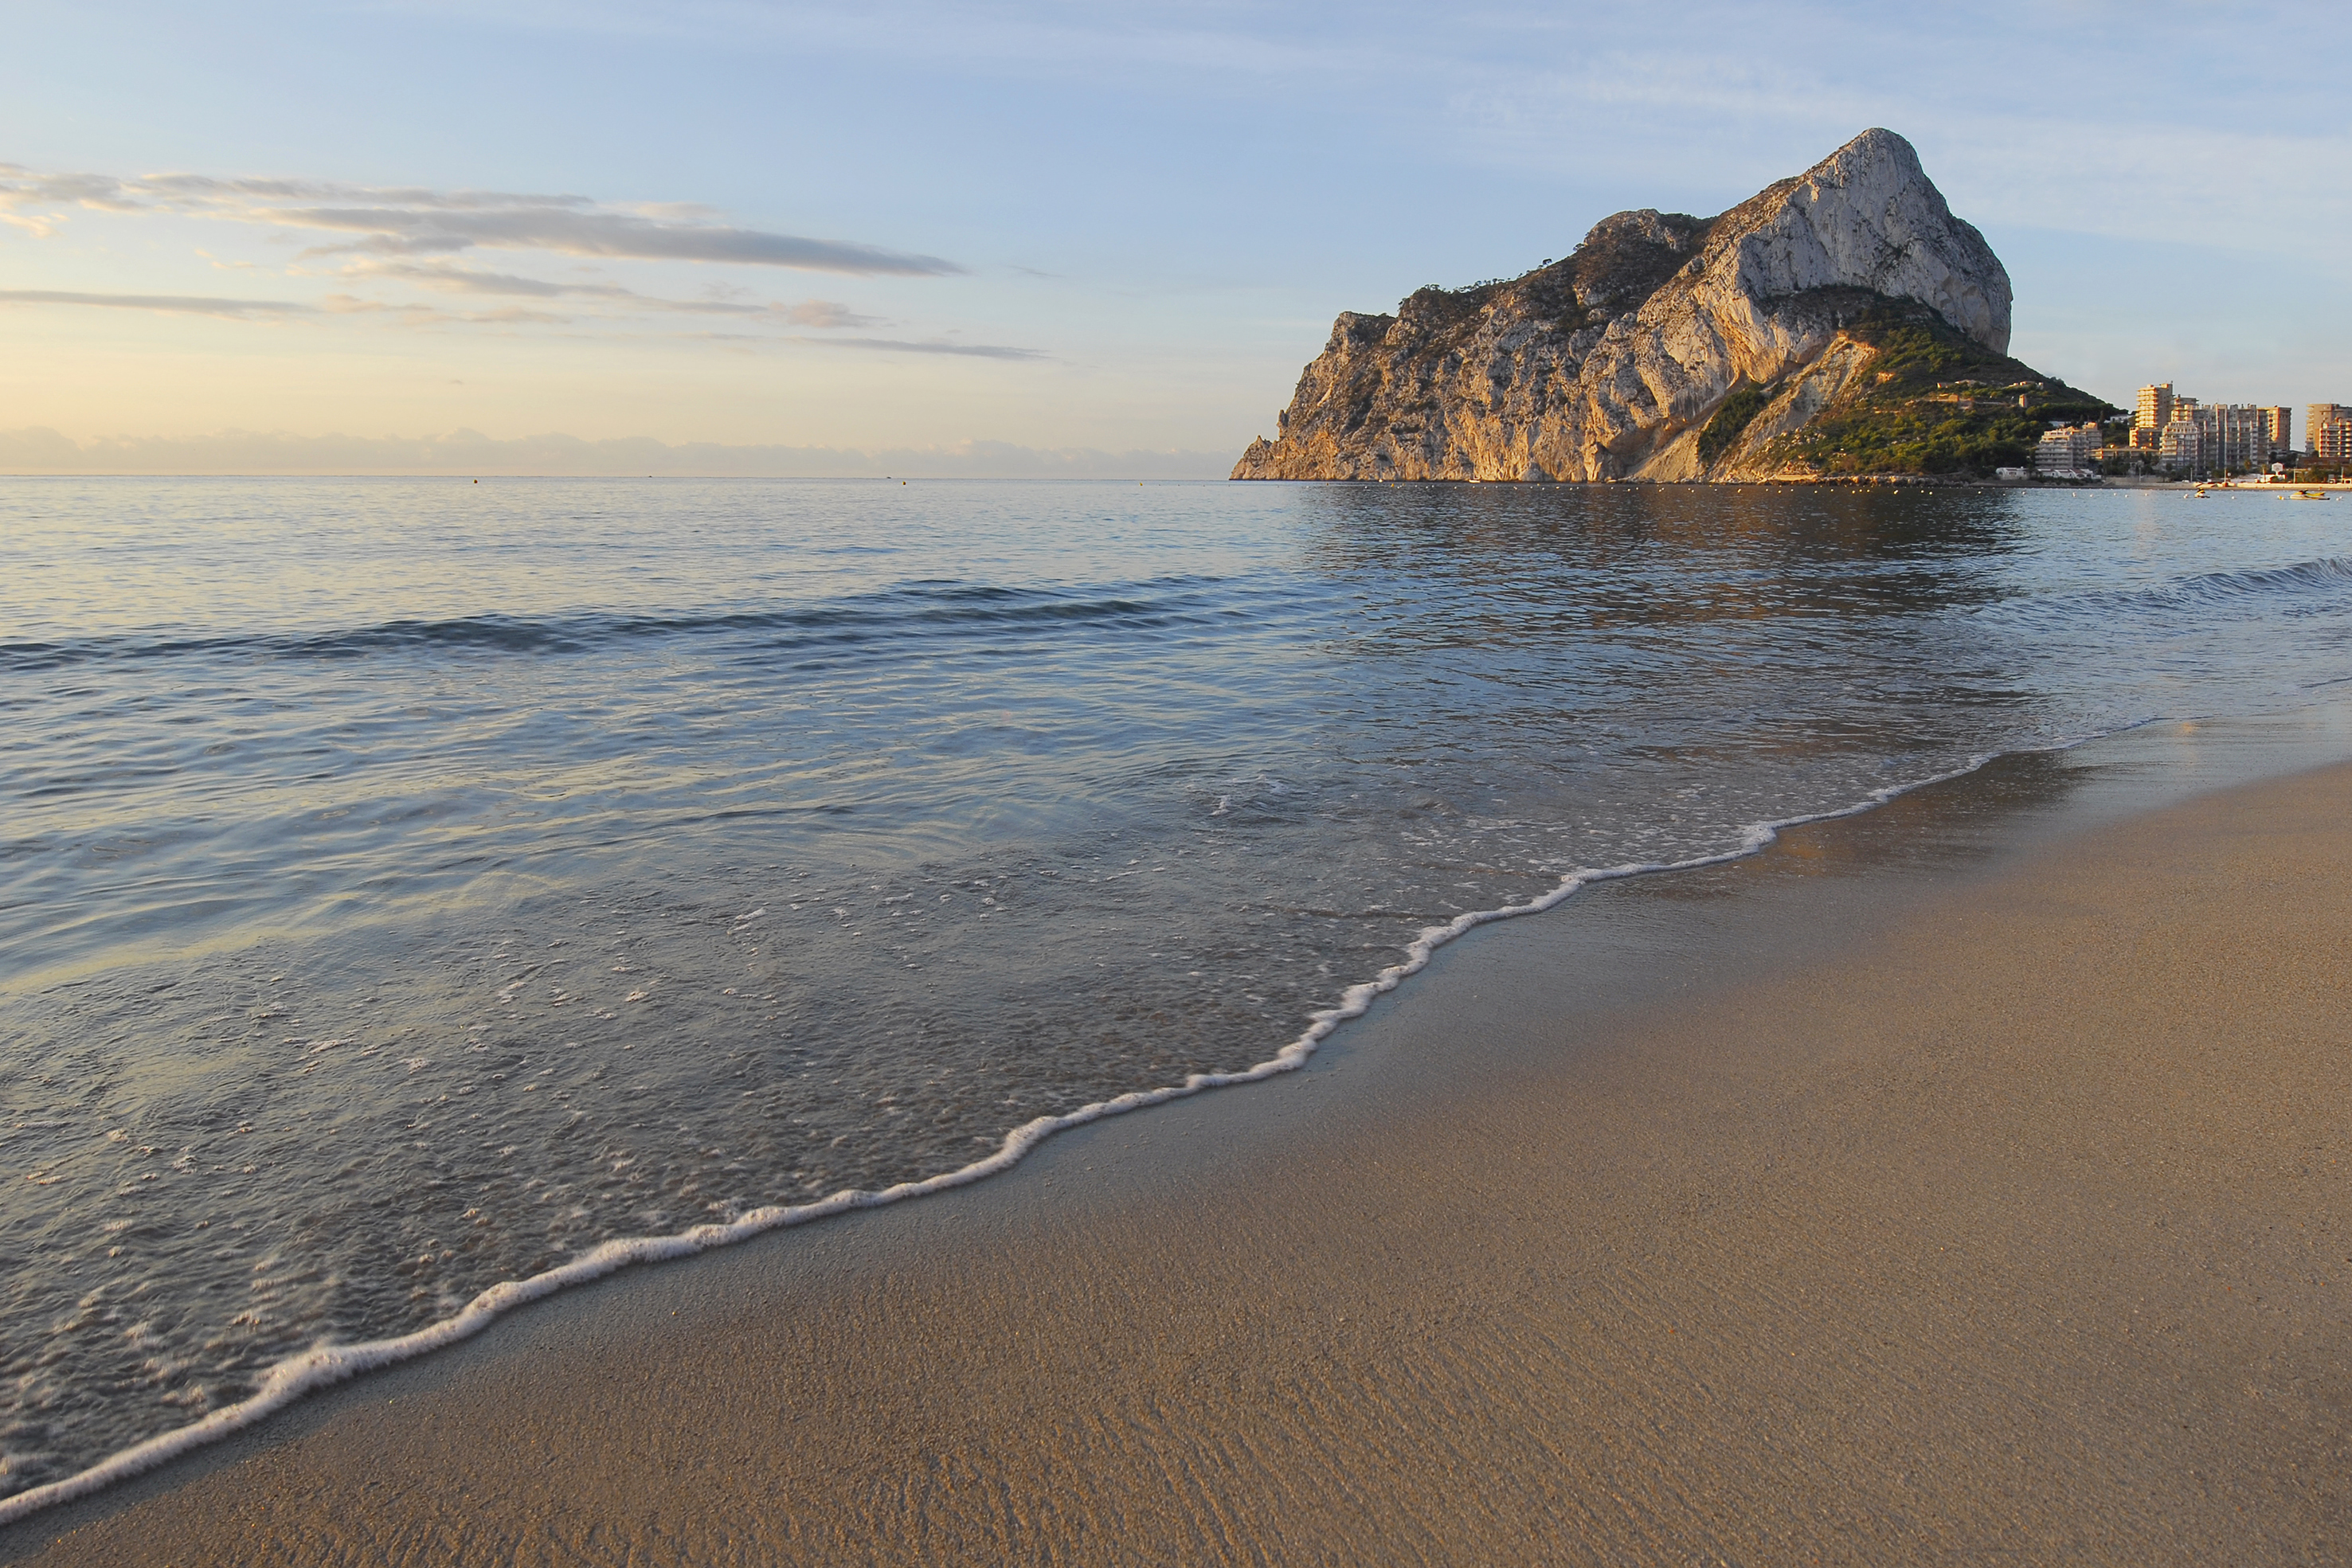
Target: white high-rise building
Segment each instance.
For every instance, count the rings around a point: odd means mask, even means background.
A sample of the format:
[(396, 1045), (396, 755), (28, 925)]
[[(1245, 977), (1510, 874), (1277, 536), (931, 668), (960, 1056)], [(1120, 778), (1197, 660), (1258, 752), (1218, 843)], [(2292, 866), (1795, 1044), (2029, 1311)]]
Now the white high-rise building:
[(2038, 477), (2074, 478), (2094, 476), (2098, 472), (2097, 453), (2104, 443), (2100, 424), (2094, 422), (2076, 426), (2058, 426), (2042, 435), (2033, 457), (2033, 469)]
[(2212, 444), (2207, 454), (2208, 465), (2229, 473), (2260, 468), (2268, 462), (2269, 448), (2268, 410), (2253, 405), (2224, 404), (2200, 411), (2200, 415), (2210, 415), (2209, 437)]
[[(2133, 444), (2157, 448), (2161, 466), (2177, 471), (2215, 475), (2261, 470), (2275, 457), (2293, 451), (2293, 409), (2283, 405), (2202, 404), (2196, 399), (2177, 394), (2169, 382), (2141, 388), (2133, 430)], [(2328, 417), (2352, 418), (2352, 412), (2332, 404), (2313, 404), (2307, 413), (2314, 443)]]
[(2179, 413), (2162, 428), (2158, 445), (2158, 460), (2161, 466), (2171, 473), (2200, 474), (2207, 467), (2203, 423), (2195, 417), (2195, 410)]

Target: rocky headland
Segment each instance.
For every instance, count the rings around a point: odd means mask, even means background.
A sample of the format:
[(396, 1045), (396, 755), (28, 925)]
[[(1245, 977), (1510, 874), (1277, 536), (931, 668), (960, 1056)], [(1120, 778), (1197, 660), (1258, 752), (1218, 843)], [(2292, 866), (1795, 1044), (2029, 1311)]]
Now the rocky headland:
[(1507, 281), (1416, 290), (1391, 316), (1342, 312), (1322, 352), (1306, 369), (1273, 440), (1255, 440), (1233, 470), (1234, 479), (1743, 481), (1871, 475), (1971, 475), (2025, 461), (2048, 421), (2101, 416), (2108, 406), (2008, 358), (2012, 294), (2006, 270), (1975, 227), (1954, 216), (1903, 137), (1873, 128), (1813, 167), (1710, 219), (1644, 209), (1603, 219), (1569, 256)]

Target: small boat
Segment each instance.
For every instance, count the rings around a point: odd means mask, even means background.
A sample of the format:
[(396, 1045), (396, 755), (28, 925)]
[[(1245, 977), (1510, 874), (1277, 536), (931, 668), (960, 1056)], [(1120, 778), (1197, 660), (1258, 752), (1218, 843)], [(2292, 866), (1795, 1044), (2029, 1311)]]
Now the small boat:
[(2329, 499), (2329, 495), (2325, 489), (2315, 487), (2304, 487), (2296, 491), (2291, 498), (2298, 500), (2309, 500), (2325, 501)]

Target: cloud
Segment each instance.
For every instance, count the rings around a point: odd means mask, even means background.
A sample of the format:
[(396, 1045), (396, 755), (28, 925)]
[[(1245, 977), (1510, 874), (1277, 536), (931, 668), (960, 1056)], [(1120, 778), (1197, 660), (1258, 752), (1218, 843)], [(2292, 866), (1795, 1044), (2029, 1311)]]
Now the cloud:
[(482, 270), (445, 262), (366, 257), (349, 262), (335, 275), (356, 281), (389, 279), (451, 294), (550, 299), (563, 298), (599, 300), (683, 310), (756, 311), (767, 308), (721, 303), (667, 301), (621, 286), (589, 282), (563, 282)]
[(882, 319), (857, 313), (845, 303), (814, 298), (793, 304), (757, 300), (740, 289), (724, 290), (734, 298), (709, 298), (688, 300), (666, 299), (610, 283), (564, 282), (481, 270), (438, 261), (362, 258), (341, 267), (340, 276), (356, 279), (393, 279), (446, 293), (544, 299), (575, 299), (608, 303), (630, 308), (762, 319), (794, 326), (824, 329), (859, 329), (882, 325)]
[(102, 307), (243, 319), (263, 319), (315, 314), (315, 307), (297, 302), (185, 296), (108, 294), (26, 289), (0, 289), (0, 303)]
[(1051, 357), (1045, 350), (1010, 346), (958, 344), (940, 340), (917, 341), (856, 338), (829, 339), (797, 337), (789, 340), (794, 342), (887, 352), (960, 356), (1013, 361), (1040, 360)]
[[(324, 316), (378, 316), (411, 325), (567, 326), (580, 321), (578, 314), (512, 305), (479, 311), (452, 311), (420, 303), (391, 303), (346, 293), (328, 294), (317, 304), (217, 297), (115, 294), (31, 289), (0, 289), (0, 305), (98, 307), (201, 315), (236, 319), (269, 319)], [(431, 285), (466, 292), (549, 299), (565, 297), (608, 298), (678, 312), (726, 314), (823, 329), (858, 329), (877, 324), (877, 319), (856, 314), (835, 301), (810, 300), (796, 305), (657, 300), (612, 285), (547, 285), (536, 280), (495, 275), (429, 272)], [(776, 341), (893, 353), (957, 356), (1007, 361), (1034, 361), (1050, 358), (1044, 350), (1013, 346), (798, 335), (773, 338), (754, 334), (731, 334), (730, 340), (753, 343)]]
[(277, 179), (222, 179), (189, 173), (122, 178), (95, 173), (44, 174), (13, 164), (0, 164), (0, 217), (39, 234), (51, 233), (63, 213), (77, 207), (122, 214), (167, 213), (358, 236), (308, 254), (362, 254), (392, 256), (451, 255), (475, 248), (539, 250), (568, 255), (758, 266), (871, 277), (940, 277), (967, 270), (950, 260), (850, 241), (778, 234), (726, 225), (708, 208), (693, 204), (656, 203), (618, 207), (582, 196), (362, 186)]
[(363, 258), (341, 267), (339, 276), (355, 280), (393, 279), (446, 293), (516, 298), (601, 299), (657, 305), (666, 303), (617, 285), (589, 283), (564, 283), (509, 274), (489, 272), (439, 262)]
[(1104, 451), (1091, 448), (1043, 449), (975, 439), (929, 447), (880, 449), (704, 443), (672, 444), (643, 437), (588, 441), (559, 433), (500, 440), (467, 429), (421, 438), (295, 434), (231, 430), (191, 437), (116, 437), (78, 442), (47, 427), (0, 431), (0, 474), (316, 475), (643, 476), (1028, 478), (1093, 479), (1223, 479), (1232, 464), (1232, 453), (1183, 450)]
[(326, 295), (321, 308), (334, 315), (388, 317), (406, 325), (433, 326), (469, 324), (499, 326), (533, 325), (569, 326), (579, 319), (574, 315), (519, 306), (508, 306), (488, 310), (469, 312), (446, 310), (419, 303), (389, 303), (348, 294)]
[[(591, 276), (560, 280), (468, 263), (462, 253), (502, 249), (604, 258), (690, 260), (876, 276), (933, 277), (963, 271), (955, 262), (858, 244), (774, 234), (728, 225), (709, 208), (682, 202), (615, 206), (582, 195), (344, 185), (325, 182), (176, 173), (125, 178), (92, 173), (53, 174), (0, 163), (0, 217), (45, 234), (79, 209), (222, 221), (336, 235), (341, 242), (303, 251), (304, 258), (338, 257), (331, 265), (291, 267), (294, 276), (330, 278), (347, 286), (310, 304), (189, 295), (114, 295), (43, 290), (0, 291), (0, 304), (109, 306), (249, 319), (369, 317), (404, 329), (569, 327), (590, 332), (643, 332), (657, 315), (728, 319), (745, 329), (730, 340), (842, 348), (866, 353), (1024, 361), (1049, 358), (1044, 350), (1013, 345), (855, 336), (887, 324), (835, 299), (777, 300), (722, 282), (687, 298), (658, 297)], [(479, 300), (481, 308), (446, 308), (366, 285), (399, 286)], [(228, 265), (200, 250), (211, 267)]]
[(867, 328), (880, 324), (878, 319), (853, 313), (845, 305), (832, 301), (811, 299), (782, 309), (783, 319), (794, 325), (810, 328), (851, 329)]
[(863, 276), (943, 276), (965, 270), (941, 258), (902, 254), (870, 246), (642, 217), (634, 214), (522, 206), (493, 211), (451, 211), (438, 207), (271, 207), (243, 215), (253, 221), (363, 235), (347, 246), (318, 247), (310, 256), (356, 251), (384, 255), (447, 255), (475, 247), (546, 250), (569, 255), (767, 266)]

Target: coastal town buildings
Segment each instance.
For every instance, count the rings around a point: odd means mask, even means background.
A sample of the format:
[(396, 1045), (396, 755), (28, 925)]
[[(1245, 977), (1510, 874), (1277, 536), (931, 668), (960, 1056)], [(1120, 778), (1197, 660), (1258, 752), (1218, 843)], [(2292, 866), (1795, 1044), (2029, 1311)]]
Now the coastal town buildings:
[(2206, 466), (2203, 428), (2192, 413), (2187, 418), (2177, 414), (2165, 424), (2159, 434), (2158, 455), (2160, 466), (2168, 472), (2188, 474), (2202, 472)]
[[(2156, 383), (2140, 388), (2130, 437), (2132, 446), (2154, 451), (2159, 466), (2173, 473), (2203, 475), (2254, 471), (2294, 453), (2293, 409), (2285, 405), (2209, 404), (2177, 393), (2171, 383)], [(2323, 425), (2339, 411), (2338, 405), (2312, 405), (2306, 413), (2315, 449)]]
[(2292, 408), (2283, 405), (2271, 405), (2259, 408), (2258, 412), (2264, 423), (2266, 450), (2269, 456), (2276, 458), (2294, 452)]
[(2208, 411), (2219, 466), (2227, 473), (2262, 468), (2270, 459), (2268, 411), (2256, 405), (2216, 404)]
[(2310, 454), (2319, 461), (2338, 463), (2352, 461), (2352, 407), (2335, 403), (2312, 403), (2306, 408), (2306, 438)]
[(2043, 478), (2077, 478), (2096, 476), (2099, 471), (2099, 452), (2104, 443), (2101, 426), (2095, 421), (2076, 426), (2060, 425), (2042, 434), (2033, 456), (2034, 476)]
[(2339, 419), (2322, 426), (2311, 434), (2311, 455), (2319, 461), (2333, 463), (2352, 463), (2352, 419)]

